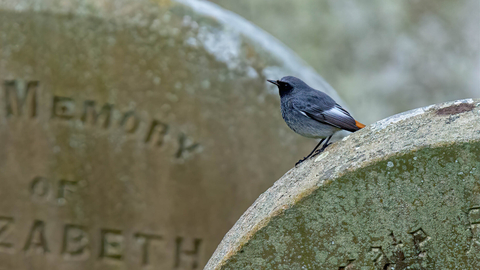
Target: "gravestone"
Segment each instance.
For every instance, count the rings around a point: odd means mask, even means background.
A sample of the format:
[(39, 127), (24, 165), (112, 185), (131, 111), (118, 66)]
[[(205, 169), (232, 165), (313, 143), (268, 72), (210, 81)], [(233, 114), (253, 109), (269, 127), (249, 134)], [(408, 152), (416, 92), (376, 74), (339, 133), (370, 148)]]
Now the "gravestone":
[(301, 138), (289, 130), (281, 119), (276, 89), (265, 82), (266, 78), (278, 78), (287, 74), (295, 74), (335, 95), (325, 82), (283, 45), (239, 17), (208, 4), (194, 1), (100, 0), (79, 1), (49, 0), (8, 0), (0, 2), (0, 270), (55, 269), (202, 269), (223, 236), (245, 210), (280, 174), (311, 149), (315, 142)]
[(421, 108), (388, 118), (359, 131), (328, 147), (324, 153), (303, 163), (286, 174), (256, 200), (224, 238), (205, 268), (209, 270), (246, 269), (333, 269), (337, 270), (356, 269), (480, 269), (480, 101), (470, 99)]

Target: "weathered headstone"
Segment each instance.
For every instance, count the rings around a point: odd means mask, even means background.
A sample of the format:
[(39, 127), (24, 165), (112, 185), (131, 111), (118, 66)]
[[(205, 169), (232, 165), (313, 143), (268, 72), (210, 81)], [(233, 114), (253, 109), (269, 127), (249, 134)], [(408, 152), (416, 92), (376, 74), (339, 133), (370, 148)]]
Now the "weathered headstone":
[(270, 269), (351, 269), (480, 269), (480, 100), (464, 100), (414, 110), (388, 118), (349, 136), (331, 146), (322, 154), (289, 171), (255, 202), (228, 233), (205, 268), (209, 270)]
[(287, 128), (281, 119), (276, 91), (265, 82), (265, 78), (277, 78), (286, 74), (297, 74), (318, 87), (327, 86), (322, 79), (281, 44), (245, 21), (212, 5), (198, 4), (194, 1), (100, 0), (81, 1), (47, 0), (8, 0), (0, 2), (0, 270), (45, 269), (199, 269), (203, 267), (226, 232), (260, 193), (315, 144), (310, 140), (303, 140)]

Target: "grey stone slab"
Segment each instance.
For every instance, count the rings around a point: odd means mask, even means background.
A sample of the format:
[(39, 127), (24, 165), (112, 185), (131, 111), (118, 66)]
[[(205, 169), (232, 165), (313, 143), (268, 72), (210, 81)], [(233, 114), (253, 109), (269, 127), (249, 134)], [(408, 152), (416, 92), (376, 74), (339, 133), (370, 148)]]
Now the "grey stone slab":
[(319, 156), (302, 163), (300, 167), (292, 169), (281, 178), (248, 209), (225, 237), (210, 260), (205, 269), (383, 269), (480, 269), (480, 100), (468, 99), (417, 109), (382, 120), (345, 138), (329, 147)]
[(261, 192), (314, 146), (315, 142), (301, 138), (288, 129), (281, 118), (276, 89), (264, 80), (290, 74), (296, 74), (333, 95), (333, 90), (310, 68), (279, 42), (237, 16), (211, 5), (198, 5), (193, 1), (64, 1), (0, 0), (0, 270), (47, 269), (199, 269), (203, 267), (226, 232)]

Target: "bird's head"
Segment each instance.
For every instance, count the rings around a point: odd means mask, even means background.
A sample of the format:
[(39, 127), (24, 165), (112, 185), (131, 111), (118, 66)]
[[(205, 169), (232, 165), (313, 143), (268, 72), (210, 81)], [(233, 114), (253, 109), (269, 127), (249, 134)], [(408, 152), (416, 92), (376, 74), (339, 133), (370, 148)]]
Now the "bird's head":
[(280, 96), (283, 96), (291, 92), (296, 89), (299, 90), (303, 89), (304, 87), (308, 87), (308, 85), (301, 80), (295, 77), (291, 76), (286, 76), (278, 80), (266, 80), (269, 82), (277, 86), (278, 87)]

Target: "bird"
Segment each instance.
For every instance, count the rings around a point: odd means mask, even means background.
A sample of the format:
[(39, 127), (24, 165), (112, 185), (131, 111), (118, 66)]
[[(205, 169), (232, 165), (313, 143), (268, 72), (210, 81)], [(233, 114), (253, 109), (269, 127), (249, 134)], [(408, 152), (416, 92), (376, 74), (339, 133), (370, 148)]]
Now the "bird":
[[(321, 139), (311, 153), (296, 163), (295, 167), (303, 161), (324, 151), (326, 147), (330, 145), (329, 142), (335, 132), (342, 130), (354, 132), (365, 127), (365, 125), (355, 120), (348, 111), (343, 108), (324, 92), (314, 89), (300, 79), (293, 76), (286, 76), (278, 80), (266, 80), (278, 87), (281, 103), (281, 110), (282, 116), (288, 126), (295, 132), (305, 137), (312, 138)], [(325, 142), (322, 148), (318, 149), (323, 142)]]

